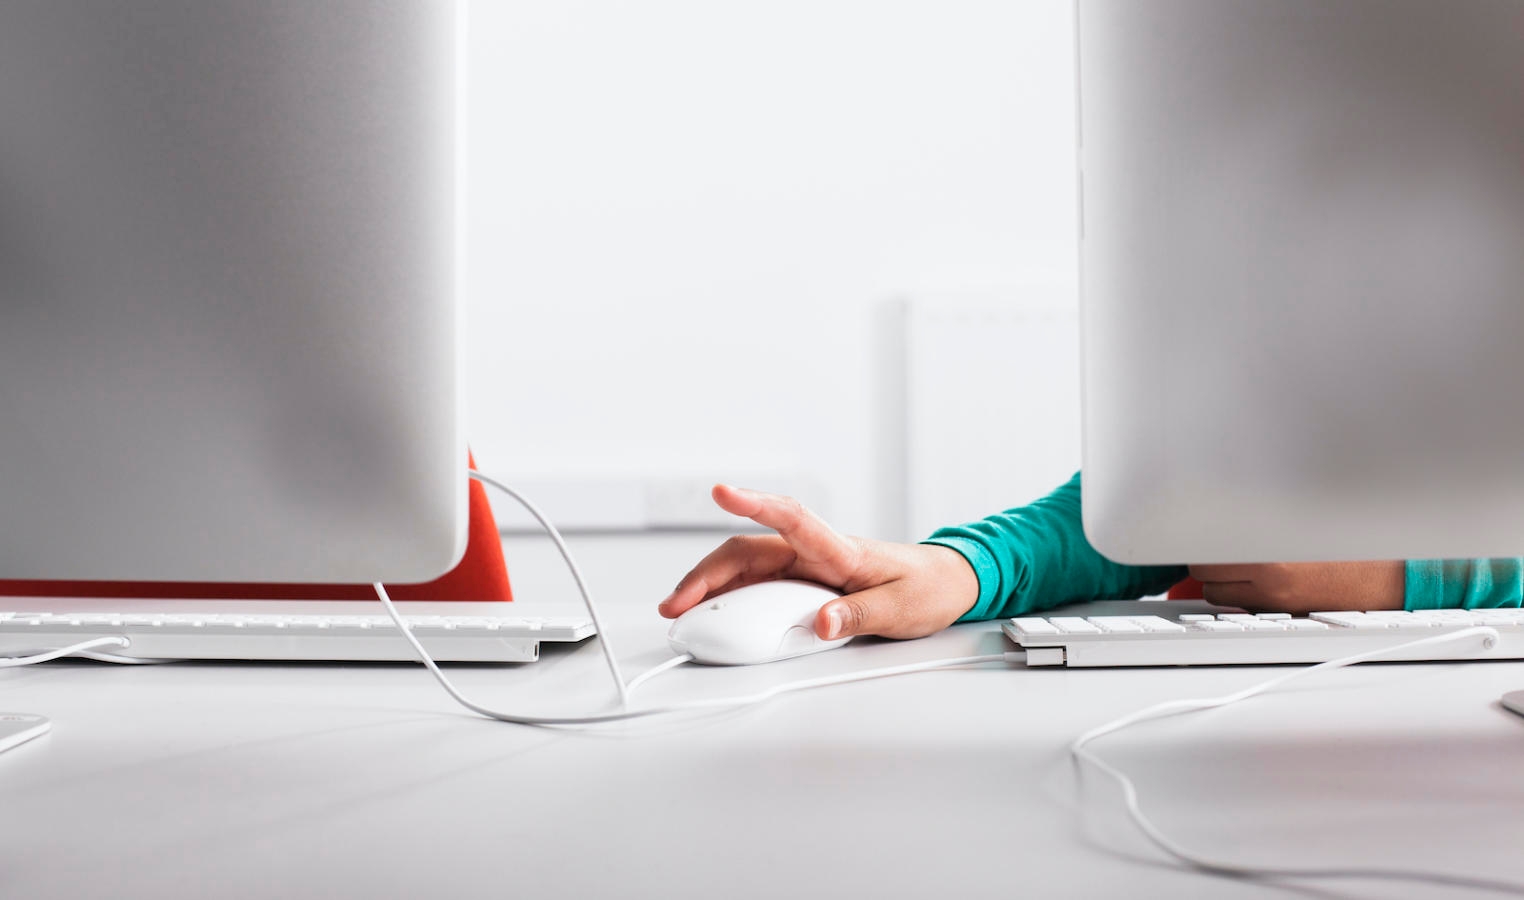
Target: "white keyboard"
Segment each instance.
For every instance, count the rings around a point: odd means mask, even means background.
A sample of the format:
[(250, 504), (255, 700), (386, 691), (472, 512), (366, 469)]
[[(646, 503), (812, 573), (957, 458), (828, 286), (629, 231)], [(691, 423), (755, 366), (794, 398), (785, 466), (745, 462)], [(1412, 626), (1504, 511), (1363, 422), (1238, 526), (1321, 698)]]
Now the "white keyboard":
[[(0, 656), (18, 656), (65, 647), (100, 637), (126, 637), (130, 643), (125, 648), (107, 647), (99, 651), (114, 656), (153, 659), (368, 661), (416, 661), (416, 655), (387, 614), (183, 613), (94, 611), (90, 612), (0, 612)], [(595, 633), (591, 620), (584, 616), (409, 615), (402, 616), (430, 654), (439, 662), (526, 662), (538, 659), (540, 641), (578, 641)]]
[(1437, 644), (1408, 651), (1393, 660), (1524, 659), (1524, 609), (1349, 612), (1315, 612), (1304, 618), (1283, 614), (1198, 614), (1167, 618), (1155, 615), (1023, 617), (1004, 622), (1004, 633), (1026, 650), (1027, 665), (1078, 667), (1314, 663), (1400, 644), (1427, 635), (1485, 625), (1496, 629), (1500, 639), (1489, 649), (1479, 640)]

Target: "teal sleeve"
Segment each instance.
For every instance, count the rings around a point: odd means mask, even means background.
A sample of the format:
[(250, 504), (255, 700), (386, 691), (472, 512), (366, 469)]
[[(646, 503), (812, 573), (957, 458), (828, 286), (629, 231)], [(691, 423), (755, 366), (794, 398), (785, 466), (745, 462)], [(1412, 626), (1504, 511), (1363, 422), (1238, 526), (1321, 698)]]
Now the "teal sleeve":
[(967, 621), (1020, 616), (1073, 601), (1134, 598), (1162, 592), (1188, 576), (1185, 566), (1131, 566), (1112, 562), (1092, 547), (1084, 535), (1081, 517), (1081, 475), (1077, 473), (1070, 481), (1039, 501), (965, 525), (940, 529), (924, 542), (948, 547), (963, 555), (977, 574), (980, 590), (978, 601), (959, 621)]
[(1409, 610), (1451, 608), (1478, 608), (1519, 607), (1524, 596), (1524, 558), (1507, 558), (1459, 560), (1410, 560), (1406, 564), (1405, 608)]

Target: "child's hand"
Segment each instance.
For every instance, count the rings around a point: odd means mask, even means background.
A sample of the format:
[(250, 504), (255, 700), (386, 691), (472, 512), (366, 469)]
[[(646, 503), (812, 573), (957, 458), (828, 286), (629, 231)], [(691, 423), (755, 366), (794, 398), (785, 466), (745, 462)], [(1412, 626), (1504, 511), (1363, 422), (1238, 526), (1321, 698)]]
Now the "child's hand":
[(1402, 609), (1405, 601), (1405, 562), (1380, 562), (1228, 565), (1194, 565), (1189, 567), (1190, 574), (1204, 584), (1204, 599), (1211, 603), (1257, 611), (1300, 613), (1330, 610)]
[(813, 627), (823, 640), (868, 633), (894, 638), (911, 638), (929, 635), (953, 623), (976, 602), (980, 588), (973, 569), (957, 551), (934, 545), (890, 543), (840, 535), (795, 499), (717, 485), (711, 493), (716, 503), (727, 511), (777, 531), (777, 535), (732, 536), (698, 564), (658, 607), (660, 614), (672, 619), (708, 598), (747, 584), (786, 577), (809, 580), (843, 591), (845, 595), (822, 606)]

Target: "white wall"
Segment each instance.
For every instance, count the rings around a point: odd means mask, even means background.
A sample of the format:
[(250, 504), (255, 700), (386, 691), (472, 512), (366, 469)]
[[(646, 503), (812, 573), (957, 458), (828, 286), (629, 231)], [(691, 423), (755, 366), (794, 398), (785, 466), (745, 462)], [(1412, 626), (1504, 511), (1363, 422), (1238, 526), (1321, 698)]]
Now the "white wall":
[[(468, 414), (472, 442), (483, 466), (514, 478), (575, 483), (669, 476), (692, 481), (695, 493), (716, 478), (789, 486), (848, 531), (903, 537), (905, 483), (895, 302), (907, 297), (975, 293), (1073, 303), (1074, 279), (1072, 11), (1068, 0), (641, 0), (475, 0), (472, 33)], [(1021, 466), (1021, 447), (1004, 448), (1009, 465)], [(1021, 498), (991, 498), (992, 510)]]

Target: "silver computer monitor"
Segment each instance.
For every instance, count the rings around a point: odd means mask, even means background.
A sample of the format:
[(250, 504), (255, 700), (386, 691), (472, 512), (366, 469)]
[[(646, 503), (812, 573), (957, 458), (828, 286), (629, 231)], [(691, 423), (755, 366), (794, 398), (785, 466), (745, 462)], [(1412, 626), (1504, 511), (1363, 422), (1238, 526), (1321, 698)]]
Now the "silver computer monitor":
[(261, 581), (421, 581), (447, 570), (465, 550), (467, 492), (457, 373), (455, 162), (457, 1), (310, 0), (22, 0), (0, 4), (0, 578)]
[(1524, 554), (1524, 2), (1515, 0), (1081, 0), (1077, 4), (1081, 142), (1084, 519), (1088, 535), (1102, 553), (1127, 562), (1219, 562), (1499, 556)]

